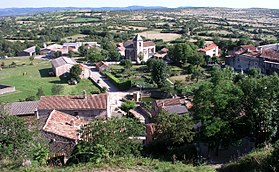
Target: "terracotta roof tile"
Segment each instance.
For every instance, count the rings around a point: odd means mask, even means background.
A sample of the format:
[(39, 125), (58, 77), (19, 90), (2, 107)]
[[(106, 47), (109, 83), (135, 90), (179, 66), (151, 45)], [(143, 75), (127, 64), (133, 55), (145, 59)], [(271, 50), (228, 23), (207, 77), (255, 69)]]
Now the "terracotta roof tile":
[(105, 94), (87, 95), (85, 99), (83, 96), (42, 96), (40, 100), (38, 105), (38, 109), (45, 110), (51, 110), (55, 109), (60, 110), (80, 110), (99, 109), (106, 109), (107, 107), (107, 103), (108, 97), (107, 93), (103, 93)]
[(160, 108), (163, 106), (169, 106), (176, 105), (180, 105), (184, 103), (183, 100), (184, 99), (182, 99), (178, 97), (179, 98), (175, 98), (165, 99), (157, 100), (155, 101), (157, 106)]
[(58, 135), (60, 136), (74, 140), (79, 140), (78, 131), (82, 126), (87, 124), (88, 122), (82, 120), (75, 117), (59, 111), (53, 110), (49, 116), (43, 128), (42, 129), (43, 131)]
[(199, 49), (199, 51), (206, 52), (210, 50), (214, 49), (218, 47), (216, 44), (212, 43), (213, 44), (210, 44), (203, 48)]
[(155, 43), (152, 41), (145, 41), (147, 42), (143, 42), (143, 47), (146, 47), (155, 46)]

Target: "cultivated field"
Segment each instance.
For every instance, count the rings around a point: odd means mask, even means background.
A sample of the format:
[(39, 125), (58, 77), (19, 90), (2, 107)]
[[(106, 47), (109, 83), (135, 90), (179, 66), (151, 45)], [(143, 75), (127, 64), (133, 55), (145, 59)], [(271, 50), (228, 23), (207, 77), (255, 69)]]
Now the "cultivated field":
[(158, 39), (156, 40), (161, 39), (166, 42), (172, 41), (176, 39), (181, 37), (181, 35), (180, 34), (170, 33), (160, 33), (160, 30), (153, 30), (151, 31), (147, 31), (139, 33), (139, 34), (143, 36), (147, 39), (151, 39), (153, 40)]

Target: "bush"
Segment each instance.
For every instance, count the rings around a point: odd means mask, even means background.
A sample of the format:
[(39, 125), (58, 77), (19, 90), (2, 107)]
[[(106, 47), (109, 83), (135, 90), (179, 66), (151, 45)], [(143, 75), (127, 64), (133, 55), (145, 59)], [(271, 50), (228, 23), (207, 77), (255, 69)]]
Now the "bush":
[(121, 81), (110, 73), (106, 72), (104, 72), (104, 73), (108, 79), (114, 83), (120, 90), (126, 90), (130, 89), (131, 85), (131, 80), (125, 80)]
[(49, 155), (49, 150), (45, 147), (44, 147), (39, 144), (33, 151), (33, 159), (38, 162), (39, 162), (40, 165), (46, 165), (47, 159)]
[(65, 86), (59, 85), (53, 85), (51, 90), (53, 95), (59, 95), (63, 93), (64, 87)]
[(128, 101), (126, 102), (125, 102), (121, 104), (121, 109), (126, 112), (127, 112), (131, 109), (134, 109), (136, 107), (136, 103), (133, 101)]

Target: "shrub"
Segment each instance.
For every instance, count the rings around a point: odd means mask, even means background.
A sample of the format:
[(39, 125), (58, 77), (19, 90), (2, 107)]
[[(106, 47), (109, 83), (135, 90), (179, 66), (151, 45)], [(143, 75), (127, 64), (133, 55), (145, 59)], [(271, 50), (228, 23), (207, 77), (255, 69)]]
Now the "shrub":
[(39, 162), (40, 165), (46, 165), (47, 159), (49, 155), (49, 150), (45, 147), (44, 147), (39, 144), (33, 151), (33, 159), (38, 162)]
[(131, 80), (126, 80), (120, 81), (119, 78), (117, 78), (113, 75), (111, 73), (105, 72), (104, 73), (108, 79), (114, 83), (120, 90), (125, 90), (130, 89), (131, 85)]
[(53, 85), (51, 90), (53, 95), (59, 95), (63, 93), (64, 87), (65, 86), (59, 85)]
[(126, 102), (125, 102), (121, 104), (121, 109), (126, 112), (127, 112), (131, 109), (134, 109), (136, 107), (136, 103), (133, 101), (128, 101)]

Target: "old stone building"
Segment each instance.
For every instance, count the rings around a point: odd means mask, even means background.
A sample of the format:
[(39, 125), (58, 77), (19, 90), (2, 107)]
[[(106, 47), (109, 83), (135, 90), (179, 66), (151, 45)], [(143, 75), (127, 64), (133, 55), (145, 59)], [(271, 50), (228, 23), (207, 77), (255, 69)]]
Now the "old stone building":
[(142, 37), (138, 34), (134, 37), (134, 39), (127, 41), (123, 43), (123, 47), (125, 48), (125, 58), (140, 63), (141, 61), (145, 61), (145, 62), (150, 58), (156, 53), (156, 49), (155, 44), (153, 41), (143, 41)]
[(98, 117), (109, 118), (111, 117), (108, 104), (108, 95), (109, 94), (105, 93), (103, 94), (87, 95), (85, 94), (81, 96), (42, 96), (38, 104), (38, 118), (41, 118), (46, 116), (50, 114), (53, 110), (57, 110), (68, 114), (74, 116), (78, 116), (83, 119), (88, 120), (94, 119), (94, 118)]
[(238, 47), (227, 57), (226, 58), (226, 64), (232, 67), (237, 71), (247, 71), (250, 69), (255, 68), (260, 69), (263, 73), (267, 73), (267, 74), (275, 72), (279, 72), (279, 51), (277, 44), (271, 44), (269, 45), (261, 46), (257, 47), (248, 45), (243, 45), (239, 47)]
[(53, 110), (48, 117), (45, 123), (45, 124), (41, 130), (43, 136), (48, 140), (51, 152), (56, 155), (62, 155), (66, 157), (66, 158), (70, 156), (77, 142), (81, 140), (80, 136), (79, 131), (82, 127), (88, 123), (88, 122), (77, 117), (55, 110)]
[[(73, 59), (66, 57), (60, 57), (51, 61), (52, 67), (54, 74), (58, 77), (62, 75), (68, 74), (70, 71), (71, 67), (78, 63)], [(79, 64), (81, 69), (82, 69), (82, 72), (80, 76), (83, 79), (85, 79), (89, 77), (91, 73), (90, 69), (85, 65), (81, 64)]]

